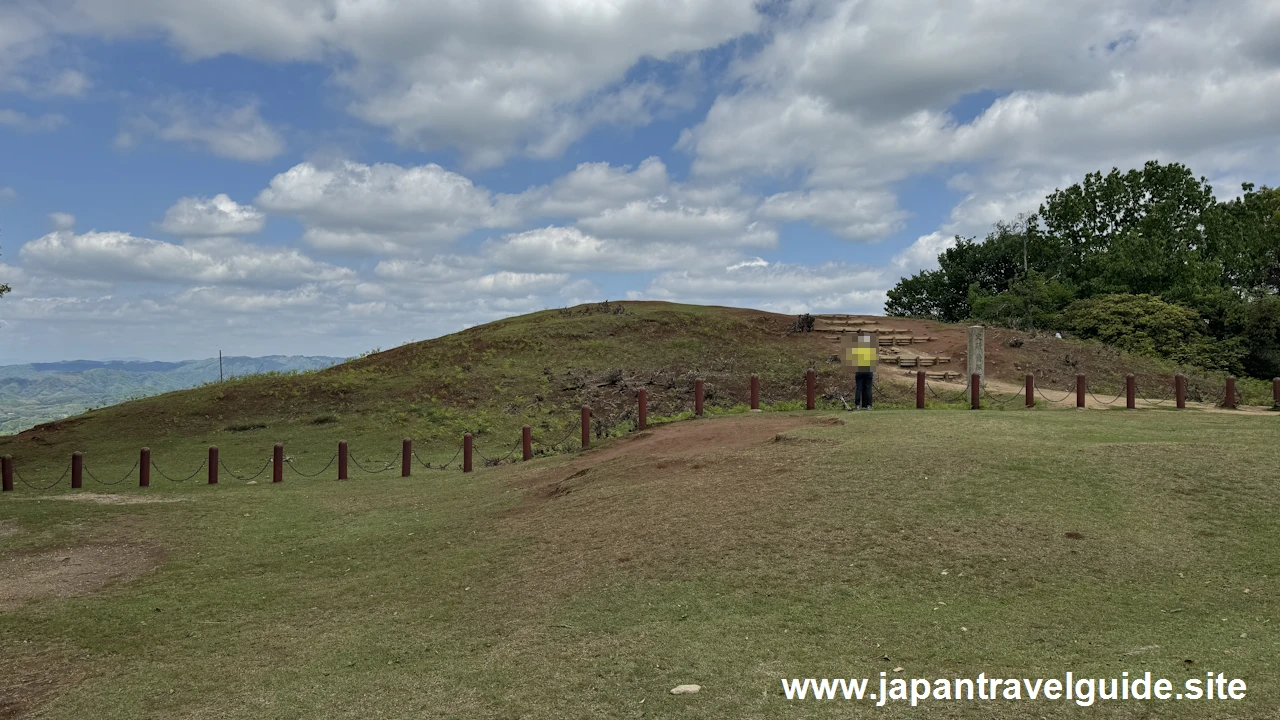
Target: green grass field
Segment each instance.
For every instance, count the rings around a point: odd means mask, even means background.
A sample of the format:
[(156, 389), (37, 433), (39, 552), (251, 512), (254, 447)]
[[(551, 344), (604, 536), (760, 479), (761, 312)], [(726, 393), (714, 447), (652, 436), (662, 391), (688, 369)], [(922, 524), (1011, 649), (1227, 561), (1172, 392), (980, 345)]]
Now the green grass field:
[[(147, 491), (126, 484), (107, 496), (177, 501), (130, 504), (61, 501), (67, 484), (47, 494), (20, 488), (0, 498), (0, 563), (7, 588), (0, 591), (0, 715), (63, 718), (382, 717), (543, 718), (1032, 717), (1270, 718), (1280, 704), (1279, 635), (1273, 628), (1280, 560), (1280, 418), (1267, 414), (1042, 410), (1026, 412), (767, 413), (678, 422), (572, 454), (463, 473), (416, 470), (412, 479), (352, 472), (353, 481), (303, 480), (174, 484), (155, 478)], [(1245, 701), (1103, 702), (1085, 710), (1065, 701), (891, 704), (783, 699), (780, 678), (889, 677), (1060, 677), (1067, 671), (1105, 677), (1146, 671), (1175, 680), (1220, 672), (1249, 682)], [(682, 682), (702, 685), (698, 695), (673, 697), (667, 691)]]

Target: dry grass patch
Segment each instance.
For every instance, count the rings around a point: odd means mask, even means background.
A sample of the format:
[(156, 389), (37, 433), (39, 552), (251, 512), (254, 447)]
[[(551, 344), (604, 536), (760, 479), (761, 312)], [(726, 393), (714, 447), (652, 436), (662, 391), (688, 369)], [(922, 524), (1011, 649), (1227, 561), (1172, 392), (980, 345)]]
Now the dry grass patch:
[(82, 502), (110, 505), (144, 504), (182, 502), (189, 500), (191, 498), (171, 497), (163, 497), (150, 495), (115, 493), (78, 492), (56, 495), (47, 495), (29, 499), (32, 500), (52, 500)]
[(88, 595), (111, 583), (126, 582), (160, 567), (164, 558), (164, 551), (159, 547), (130, 543), (103, 544), (77, 546), (13, 555), (0, 559), (0, 566), (5, 582), (0, 585), (0, 611), (10, 610), (30, 601)]

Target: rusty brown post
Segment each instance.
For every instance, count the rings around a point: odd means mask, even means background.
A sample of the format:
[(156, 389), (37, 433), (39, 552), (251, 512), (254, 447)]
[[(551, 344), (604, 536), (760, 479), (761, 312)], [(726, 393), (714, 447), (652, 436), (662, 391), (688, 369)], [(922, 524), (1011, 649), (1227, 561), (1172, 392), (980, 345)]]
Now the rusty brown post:
[(273, 471), (272, 480), (273, 483), (279, 483), (283, 481), (283, 472), (284, 462), (283, 443), (275, 443), (273, 449), (273, 454), (272, 467)]
[(1280, 407), (1280, 376), (1273, 379), (1273, 407)]
[(215, 446), (210, 446), (208, 453), (208, 484), (212, 485), (218, 483), (219, 449)]
[(346, 440), (338, 442), (338, 480), (348, 480), (348, 444)]
[(1134, 374), (1128, 374), (1126, 377), (1126, 409), (1135, 409), (1136, 405), (1136, 378)]
[(140, 450), (139, 469), (139, 487), (149, 487), (150, 483), (150, 449), (145, 447)]
[(972, 373), (970, 381), (971, 409), (976, 410), (980, 409), (980, 398), (981, 382), (979, 373)]
[(759, 410), (759, 380), (758, 375), (752, 373), (750, 380), (750, 406), (751, 410)]
[(814, 410), (816, 406), (816, 371), (812, 368), (807, 370), (806, 375), (806, 410)]
[(1186, 377), (1180, 373), (1175, 375), (1175, 384), (1176, 406), (1179, 409), (1185, 409), (1186, 405)]
[(1027, 373), (1025, 379), (1025, 401), (1026, 407), (1031, 408), (1035, 406), (1035, 391), (1034, 374)]
[(402, 440), (402, 477), (411, 477), (412, 440), (409, 437)]
[(1078, 373), (1076, 376), (1076, 384), (1077, 408), (1082, 408), (1086, 407), (1085, 401), (1086, 389), (1086, 379), (1084, 374)]
[(1226, 384), (1224, 402), (1224, 407), (1234, 410), (1237, 406), (1236, 385), (1236, 376), (1228, 376), (1226, 379)]
[(529, 461), (533, 458), (532, 448), (531, 427), (528, 425), (524, 425), (522, 429), (522, 456), (524, 461)]
[(74, 489), (82, 488), (83, 460), (83, 454), (78, 451), (72, 453), (71, 486)]
[(473, 471), (473, 437), (471, 433), (465, 433), (463, 447), (463, 472), (468, 473)]
[(583, 405), (581, 409), (581, 441), (582, 449), (588, 449), (590, 442), (590, 430), (591, 408), (587, 405)]
[(644, 430), (647, 428), (647, 391), (644, 387), (637, 391), (638, 405), (638, 430)]
[(698, 378), (695, 382), (695, 415), (699, 417), (703, 416), (704, 392), (704, 380)]
[(926, 389), (927, 375), (924, 370), (918, 370), (916, 376), (916, 409), (925, 409), (925, 393)]
[(0, 476), (2, 484), (0, 487), (5, 492), (13, 491), (13, 461), (11, 455), (5, 455), (0, 460)]

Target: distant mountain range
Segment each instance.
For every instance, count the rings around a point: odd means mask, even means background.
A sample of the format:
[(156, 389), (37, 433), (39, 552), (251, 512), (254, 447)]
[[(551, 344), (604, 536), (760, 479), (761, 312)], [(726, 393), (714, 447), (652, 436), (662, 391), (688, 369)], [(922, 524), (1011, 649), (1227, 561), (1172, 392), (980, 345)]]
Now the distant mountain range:
[[(42, 423), (82, 413), (89, 408), (103, 407), (132, 399), (195, 387), (219, 380), (219, 359), (215, 358), (174, 362), (161, 362), (132, 359), (93, 361), (85, 360), (0, 366), (0, 435), (13, 434)], [(226, 378), (270, 372), (304, 371), (321, 369), (343, 362), (344, 358), (320, 356), (268, 356), (264, 357), (222, 357), (222, 372)]]

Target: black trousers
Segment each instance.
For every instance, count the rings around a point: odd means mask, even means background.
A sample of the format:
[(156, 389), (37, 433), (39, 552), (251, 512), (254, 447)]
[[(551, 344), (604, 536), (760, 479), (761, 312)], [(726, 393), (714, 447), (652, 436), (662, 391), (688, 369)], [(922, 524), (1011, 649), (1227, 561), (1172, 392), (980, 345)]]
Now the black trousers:
[(871, 372), (860, 372), (855, 372), (855, 386), (854, 403), (855, 407), (870, 407), (872, 404), (872, 385), (874, 374)]

